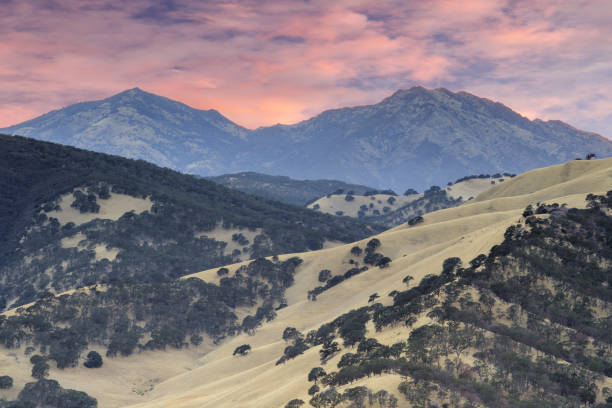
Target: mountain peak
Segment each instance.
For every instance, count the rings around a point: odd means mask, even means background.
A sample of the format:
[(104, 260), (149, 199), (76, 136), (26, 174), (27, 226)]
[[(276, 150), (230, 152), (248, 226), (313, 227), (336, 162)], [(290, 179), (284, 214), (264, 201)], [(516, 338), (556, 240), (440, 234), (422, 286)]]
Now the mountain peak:
[(388, 99), (392, 99), (401, 98), (407, 96), (407, 95), (422, 94), (432, 92), (425, 87), (418, 85), (414, 86), (407, 89), (400, 89), (394, 92)]
[(130, 100), (141, 97), (156, 97), (162, 99), (167, 99), (160, 96), (144, 91), (138, 87), (133, 87), (135, 88), (128, 89), (116, 94), (104, 99), (105, 100)]

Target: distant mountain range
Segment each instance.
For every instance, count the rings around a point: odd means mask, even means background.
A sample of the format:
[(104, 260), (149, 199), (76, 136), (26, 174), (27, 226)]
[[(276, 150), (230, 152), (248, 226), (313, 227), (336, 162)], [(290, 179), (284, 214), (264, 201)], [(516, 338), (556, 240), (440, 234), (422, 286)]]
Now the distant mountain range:
[(206, 176), (247, 171), (278, 174), (300, 179), (340, 179), (353, 183), (400, 190), (410, 187), (421, 190), (433, 185), (441, 185), (467, 174), (506, 172), (519, 173), (533, 168), (546, 166), (594, 153), (599, 157), (612, 156), (612, 142), (597, 134), (579, 130), (559, 121), (529, 120), (501, 104), (463, 92), (455, 93), (443, 88), (432, 90), (419, 87), (398, 91), (378, 104), (325, 111), (313, 118), (293, 125), (278, 125), (250, 130), (235, 124), (214, 110), (200, 110), (135, 88), (103, 100), (72, 105), (0, 131), (148, 161), (180, 171)]

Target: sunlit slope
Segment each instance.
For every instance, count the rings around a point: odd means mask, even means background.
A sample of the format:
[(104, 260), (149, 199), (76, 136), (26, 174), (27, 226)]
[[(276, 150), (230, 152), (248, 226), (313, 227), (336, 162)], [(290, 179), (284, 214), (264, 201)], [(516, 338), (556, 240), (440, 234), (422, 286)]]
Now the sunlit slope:
[[(287, 292), (289, 306), (279, 311), (276, 319), (260, 328), (254, 336), (242, 335), (229, 339), (199, 361), (199, 367), (162, 382), (146, 397), (148, 401), (132, 406), (140, 407), (281, 407), (292, 398), (300, 398), (308, 402), (306, 374), (310, 368), (320, 365), (318, 346), (284, 364), (274, 366), (287, 344), (281, 338), (284, 327), (292, 326), (303, 332), (314, 329), (351, 309), (367, 305), (370, 294), (379, 293), (381, 303), (390, 303), (389, 292), (402, 287), (402, 279), (410, 274), (416, 283), (426, 274), (439, 272), (444, 259), (456, 255), (466, 262), (500, 242), (507, 227), (517, 221), (526, 206), (540, 201), (566, 203), (570, 206), (583, 207), (585, 193), (601, 193), (612, 188), (612, 160), (603, 160), (575, 162), (527, 173), (484, 193), (473, 202), (459, 207), (427, 214), (424, 223), (411, 227), (404, 225), (378, 235), (381, 245), (378, 251), (392, 259), (390, 266), (384, 269), (374, 268), (355, 276), (320, 294), (315, 302), (306, 300), (306, 292), (316, 286), (319, 270), (326, 268), (341, 274), (352, 266), (348, 263), (352, 244), (321, 251), (298, 254), (304, 261), (298, 272), (295, 283)], [(405, 338), (408, 333), (404, 328), (379, 333), (369, 332), (369, 337)], [(244, 357), (231, 357), (237, 345), (251, 344), (252, 352)], [(208, 279), (215, 279), (216, 271), (212, 270), (192, 275)], [(396, 385), (400, 378), (371, 379), (372, 388), (377, 380)], [(326, 364), (335, 367), (337, 357)], [(355, 244), (363, 248), (367, 240)], [(389, 384), (388, 388), (391, 392), (395, 387)], [(229, 267), (232, 272), (238, 265)]]
[(532, 170), (522, 174), (505, 183), (498, 184), (483, 192), (475, 198), (475, 201), (485, 201), (495, 198), (519, 196), (539, 192), (542, 196), (542, 200), (547, 199), (546, 195), (554, 196), (593, 192), (603, 187), (610, 186), (610, 177), (612, 177), (612, 158), (596, 160), (577, 160), (554, 166)]

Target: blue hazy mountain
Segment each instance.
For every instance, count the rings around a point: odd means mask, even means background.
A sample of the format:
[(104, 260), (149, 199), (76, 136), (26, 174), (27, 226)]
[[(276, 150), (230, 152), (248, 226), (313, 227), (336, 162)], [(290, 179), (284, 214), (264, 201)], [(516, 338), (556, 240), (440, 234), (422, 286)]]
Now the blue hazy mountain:
[(249, 131), (225, 118), (216, 110), (198, 110), (181, 103), (134, 88), (100, 101), (78, 103), (46, 114), (18, 125), (5, 129), (5, 133), (17, 134), (43, 140), (95, 151), (148, 161), (161, 166), (192, 173), (205, 174), (215, 173), (224, 168), (224, 161), (233, 154), (233, 149), (243, 143)]
[(415, 87), (398, 91), (378, 104), (330, 110), (297, 124), (266, 127), (250, 130), (235, 124), (214, 110), (200, 110), (135, 88), (103, 100), (72, 105), (0, 131), (148, 161), (185, 172), (208, 176), (247, 171), (283, 175), (298, 179), (336, 179), (363, 185), (401, 190), (410, 187), (420, 190), (435, 184), (442, 185), (465, 175), (504, 172), (517, 173), (566, 161), (592, 153), (600, 157), (612, 156), (612, 141), (594, 133), (582, 131), (560, 121), (529, 120), (502, 104), (462, 92), (455, 93), (443, 88), (432, 90)]

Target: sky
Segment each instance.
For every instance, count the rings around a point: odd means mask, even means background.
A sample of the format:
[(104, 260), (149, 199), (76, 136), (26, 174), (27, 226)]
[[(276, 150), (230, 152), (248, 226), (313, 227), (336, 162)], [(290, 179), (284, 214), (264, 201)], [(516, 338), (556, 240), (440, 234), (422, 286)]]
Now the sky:
[(151, 2), (140, 0), (0, 0), (0, 127), (15, 124), (73, 103), (99, 99), (136, 87), (203, 109), (214, 108), (238, 124), (251, 128), (279, 123), (292, 124), (331, 108), (375, 103), (397, 90), (419, 85), (431, 88), (444, 87), (454, 91), (462, 90), (501, 102), (529, 118), (560, 119), (582, 129), (598, 132), (612, 138), (612, 10), (609, 0), (461, 0), (406, 0), (392, 1), (376, 0), (232, 1), (170, 0)]

